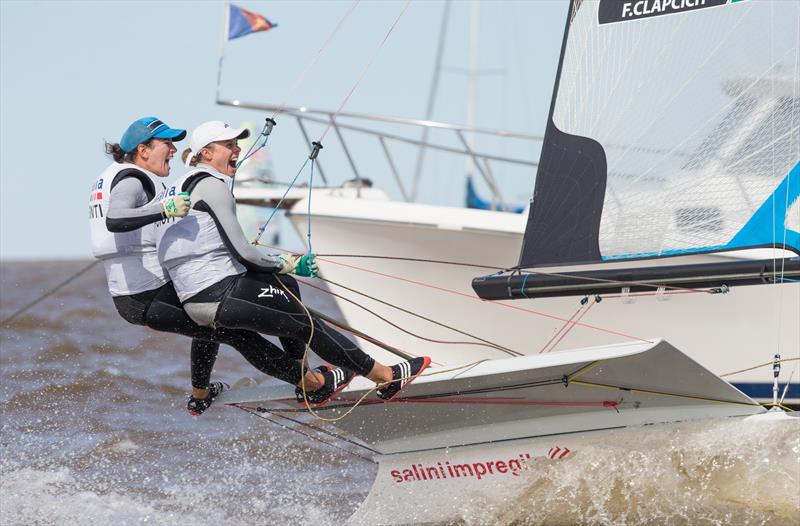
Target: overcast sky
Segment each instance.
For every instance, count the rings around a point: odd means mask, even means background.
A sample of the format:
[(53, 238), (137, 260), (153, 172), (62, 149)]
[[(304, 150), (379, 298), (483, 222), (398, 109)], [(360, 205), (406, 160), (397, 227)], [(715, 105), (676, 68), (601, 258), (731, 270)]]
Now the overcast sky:
[[(213, 1), (1, 1), (0, 13), (0, 259), (89, 258), (88, 199), (90, 183), (109, 162), (103, 153), (103, 140), (117, 141), (131, 120), (154, 114), (174, 127), (191, 128), (209, 119), (222, 119), (237, 125), (245, 121), (263, 122), (264, 113), (215, 105), (215, 95), (224, 3)], [(298, 90), (289, 89), (353, 2), (295, 2), (243, 0), (235, 4), (268, 17), (279, 27), (226, 43), (222, 83), (222, 98), (329, 109), (338, 107), (404, 5), (404, 1), (361, 1)], [(566, 0), (530, 0), (480, 3), (480, 66), (476, 126), (536, 134), (544, 131), (567, 6)], [(444, 4), (439, 1), (413, 1), (344, 110), (411, 118), (424, 118)], [(462, 124), (466, 122), (466, 80), (471, 2), (455, 0), (451, 6), (442, 73), (433, 120)], [(279, 120), (270, 142), (270, 156), (278, 179), (290, 180), (304, 158), (306, 146), (296, 127)], [(423, 201), (460, 207), (463, 197), (463, 173), (453, 173), (423, 187)], [(325, 169), (337, 183), (347, 178), (334, 141), (326, 138)], [(512, 199), (522, 199), (532, 187), (533, 173), (513, 182)], [(171, 177), (180, 175), (182, 168), (175, 158)], [(369, 174), (379, 181), (387, 174)], [(396, 198), (396, 189), (386, 188)]]

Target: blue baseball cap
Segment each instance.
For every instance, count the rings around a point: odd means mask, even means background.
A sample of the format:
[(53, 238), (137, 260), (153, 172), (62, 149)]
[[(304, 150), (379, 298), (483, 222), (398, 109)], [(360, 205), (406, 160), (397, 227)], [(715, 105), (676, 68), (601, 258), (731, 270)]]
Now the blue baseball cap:
[(129, 153), (134, 150), (137, 146), (153, 138), (170, 139), (177, 141), (182, 140), (186, 135), (186, 130), (178, 129), (172, 129), (162, 121), (155, 117), (146, 117), (133, 122), (127, 129), (123, 135), (119, 143), (121, 148), (125, 153)]

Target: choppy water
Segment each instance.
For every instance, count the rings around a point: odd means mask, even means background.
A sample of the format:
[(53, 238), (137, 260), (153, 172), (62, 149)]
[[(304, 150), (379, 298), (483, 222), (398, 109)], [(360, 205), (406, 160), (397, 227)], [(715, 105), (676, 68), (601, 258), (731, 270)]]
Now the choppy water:
[[(141, 525), (223, 524), (228, 525), (301, 524), (340, 524), (356, 508), (369, 489), (376, 470), (374, 464), (237, 411), (215, 407), (200, 418), (191, 418), (184, 409), (189, 382), (188, 340), (128, 325), (118, 317), (105, 290), (101, 267), (97, 267), (13, 322), (0, 335), (0, 525)], [(581, 451), (530, 476), (528, 490), (510, 500), (477, 502), (464, 510), (466, 524), (800, 524), (800, 419), (790, 425), (773, 428), (766, 434), (740, 422), (722, 421), (709, 426), (696, 424), (620, 431), (603, 443)], [(0, 319), (85, 266), (86, 262), (3, 263), (0, 278)], [(232, 349), (222, 348), (214, 376), (229, 381), (255, 373)], [(305, 291), (312, 306), (330, 309), (327, 298)]]

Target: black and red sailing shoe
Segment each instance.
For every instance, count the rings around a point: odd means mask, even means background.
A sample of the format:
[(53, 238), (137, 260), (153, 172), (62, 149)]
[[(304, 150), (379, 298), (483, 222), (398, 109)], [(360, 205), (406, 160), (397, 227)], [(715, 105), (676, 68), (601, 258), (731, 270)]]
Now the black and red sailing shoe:
[(323, 365), (314, 369), (318, 373), (322, 374), (325, 382), (322, 388), (312, 391), (306, 390), (304, 399), (303, 390), (299, 385), (295, 391), (297, 401), (302, 405), (306, 405), (306, 398), (308, 403), (316, 407), (324, 406), (334, 395), (346, 388), (356, 375), (354, 372), (341, 368), (335, 368), (329, 365)]
[(390, 401), (396, 398), (402, 390), (420, 375), (430, 364), (431, 361), (429, 356), (423, 356), (410, 359), (391, 366), (393, 376), (393, 380), (385, 384), (377, 390), (377, 396), (385, 401)]
[(199, 416), (212, 405), (213, 402), (219, 394), (225, 390), (229, 389), (229, 385), (223, 382), (213, 382), (208, 385), (209, 393), (206, 398), (201, 399), (190, 396), (187, 405), (187, 410), (191, 416)]

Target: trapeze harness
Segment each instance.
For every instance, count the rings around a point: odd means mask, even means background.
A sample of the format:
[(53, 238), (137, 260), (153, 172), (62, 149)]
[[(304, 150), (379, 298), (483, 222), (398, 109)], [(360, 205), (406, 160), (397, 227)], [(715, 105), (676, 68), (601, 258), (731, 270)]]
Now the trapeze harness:
[(203, 326), (247, 329), (279, 337), (287, 353), (297, 358), (302, 356), (313, 327), (313, 337), (310, 348), (324, 360), (339, 367), (344, 367), (366, 377), (376, 362), (347, 338), (314, 316), (309, 316), (299, 302), (300, 293), (297, 281), (289, 275), (277, 275), (283, 265), (277, 257), (265, 255), (247, 241), (236, 219), (235, 202), (223, 175), (206, 165), (201, 165), (181, 178), (169, 191), (190, 193), (193, 208), (186, 217), (169, 220), (156, 228), (159, 259), (173, 281), (177, 294), (189, 316)]
[(93, 182), (90, 198), (90, 224), (93, 255), (104, 263), (110, 294), (121, 317), (130, 323), (145, 326), (159, 331), (181, 334), (193, 338), (191, 349), (191, 367), (192, 385), (197, 388), (207, 388), (221, 342), (232, 346), (260, 371), (294, 384), (300, 381), (301, 370), (298, 363), (287, 356), (282, 350), (254, 332), (241, 330), (219, 329), (197, 326), (185, 313), (166, 272), (158, 261), (155, 240), (155, 223), (163, 220), (161, 200), (167, 196), (167, 189), (157, 176), (133, 164), (113, 163)]

